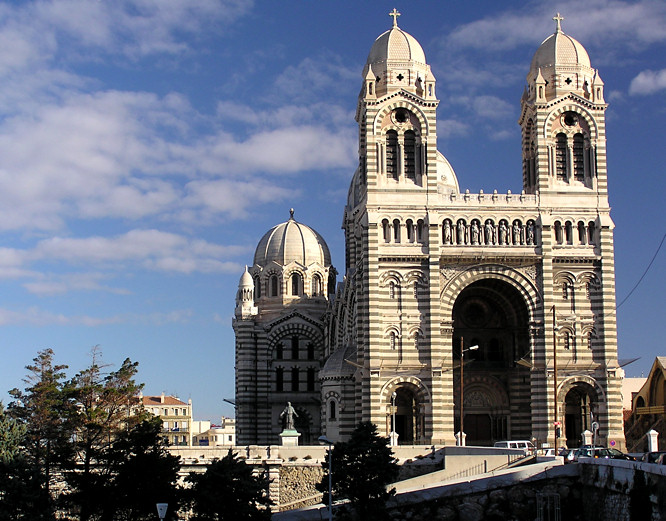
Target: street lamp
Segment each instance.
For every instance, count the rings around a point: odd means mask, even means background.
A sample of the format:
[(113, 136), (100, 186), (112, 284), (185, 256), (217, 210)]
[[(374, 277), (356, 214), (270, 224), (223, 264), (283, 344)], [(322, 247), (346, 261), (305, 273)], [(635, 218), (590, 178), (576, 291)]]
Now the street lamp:
[(156, 505), (158, 514), (160, 521), (163, 521), (166, 516), (166, 514), (168, 507), (168, 503), (157, 503)]
[(471, 346), (464, 350), (464, 340), (461, 335), (460, 342), (460, 421), (459, 442), (459, 446), (465, 446), (464, 433), (463, 427), (464, 421), (463, 401), (464, 397), (463, 393), (464, 391), (463, 379), (464, 373), (464, 354), (465, 352), (478, 350), (479, 346), (477, 345)]
[(332, 521), (333, 518), (332, 513), (332, 447), (335, 443), (323, 435), (318, 438), (319, 444), (324, 444), (328, 446), (328, 457), (329, 461), (328, 478), (328, 503), (329, 521)]
[(396, 403), (397, 393), (398, 392), (394, 391), (391, 396), (392, 404), (392, 432), (390, 433), (391, 439), (391, 445), (397, 445), (396, 434)]

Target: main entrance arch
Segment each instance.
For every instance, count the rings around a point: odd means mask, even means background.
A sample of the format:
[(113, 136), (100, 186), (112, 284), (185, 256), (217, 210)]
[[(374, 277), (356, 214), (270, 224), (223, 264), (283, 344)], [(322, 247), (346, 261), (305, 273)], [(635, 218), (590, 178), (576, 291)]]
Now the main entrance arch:
[[(528, 368), (516, 363), (520, 359), (528, 357), (530, 350), (528, 309), (522, 294), (512, 285), (495, 277), (474, 281), (460, 292), (453, 306), (453, 339), (451, 348), (454, 361), (454, 383), (455, 427), (457, 433), (460, 427), (460, 356), (461, 342), (464, 347), (464, 377), (463, 398), (464, 426), (468, 445), (490, 445), (499, 439), (529, 439), (531, 435), (531, 409), (530, 372)], [(474, 345), (479, 347), (473, 350), (467, 350)]]

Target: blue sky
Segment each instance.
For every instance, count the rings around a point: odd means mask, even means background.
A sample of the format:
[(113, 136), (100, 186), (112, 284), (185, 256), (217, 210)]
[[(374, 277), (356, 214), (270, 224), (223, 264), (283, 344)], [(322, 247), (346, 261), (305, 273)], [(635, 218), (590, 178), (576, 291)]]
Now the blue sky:
[[(584, 45), (606, 85), (609, 183), (615, 228), (617, 302), (623, 300), (639, 280), (665, 234), (664, 136), (666, 132), (666, 2), (649, 0), (410, 2), (187, 0), (53, 0), (0, 3), (0, 371), (0, 398), (7, 402), (6, 390), (23, 385), (24, 369), (40, 349), (53, 348), (58, 362), (69, 364), (72, 373), (87, 366), (92, 346), (100, 345), (105, 362), (116, 368), (126, 356), (138, 362), (146, 394), (166, 393), (193, 400), (195, 418), (215, 420), (234, 411), (223, 399), (234, 399), (234, 342), (231, 322), (238, 279), (263, 233), (289, 216), (288, 211), (326, 237), (337, 269), (344, 269), (342, 209), (355, 162), (357, 129), (353, 120), (362, 69), (374, 39), (391, 26), (390, 9), (402, 11), (398, 25), (420, 41), (437, 80), (439, 149), (450, 160), (464, 191), (521, 191), (519, 102), (533, 52), (554, 29), (553, 15), (563, 14), (563, 30)], [(620, 358), (642, 357), (626, 369), (628, 377), (647, 373), (656, 355), (664, 355), (666, 247), (634, 293), (618, 311)]]

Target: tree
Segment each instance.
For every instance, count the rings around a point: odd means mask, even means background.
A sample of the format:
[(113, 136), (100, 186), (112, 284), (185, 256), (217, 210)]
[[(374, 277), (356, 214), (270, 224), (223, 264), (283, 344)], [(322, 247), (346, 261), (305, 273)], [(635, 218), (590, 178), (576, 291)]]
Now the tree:
[(121, 518), (128, 521), (155, 520), (156, 503), (161, 502), (169, 504), (168, 518), (177, 519), (175, 514), (180, 508), (181, 494), (178, 484), (178, 473), (180, 469), (180, 457), (171, 455), (166, 448), (165, 441), (160, 434), (162, 425), (159, 417), (151, 417), (134, 426), (116, 440), (109, 449), (110, 457), (114, 463), (112, 467), (113, 475), (105, 492), (108, 498), (105, 502), (105, 509), (102, 519)]
[(267, 495), (267, 481), (262, 477), (253, 475), (252, 468), (230, 450), (224, 458), (212, 462), (203, 474), (191, 473), (186, 480), (192, 485), (189, 491), (189, 500), (193, 515), (191, 519), (195, 521), (228, 521), (241, 519), (253, 521), (270, 520), (271, 516), (270, 509), (271, 502)]
[[(349, 441), (336, 443), (332, 451), (333, 475), (333, 499), (348, 499), (354, 508), (359, 519), (376, 519), (384, 513), (386, 500), (395, 493), (395, 489), (387, 490), (387, 485), (395, 481), (399, 473), (399, 468), (393, 457), (387, 438), (379, 436), (375, 425), (370, 422), (361, 422), (352, 433)], [(328, 475), (326, 474), (316, 488), (324, 493), (324, 502), (328, 503)], [(328, 463), (329, 453), (322, 464), (328, 473)]]
[(75, 434), (72, 440), (72, 446), (75, 462), (64, 475), (71, 490), (66, 495), (68, 503), (76, 505), (81, 521), (86, 521), (101, 509), (98, 495), (105, 494), (104, 490), (112, 476), (114, 458), (110, 448), (125, 433), (129, 432), (146, 418), (146, 413), (138, 407), (137, 396), (143, 386), (136, 383), (134, 378), (138, 370), (138, 364), (126, 359), (118, 370), (105, 375), (101, 370), (105, 367), (101, 362), (101, 352), (97, 346), (92, 349), (92, 360), (90, 366), (80, 372), (66, 384), (65, 389), (75, 406), (72, 411), (71, 423)]
[(70, 423), (72, 404), (64, 390), (64, 383), (66, 365), (54, 365), (54, 351), (47, 349), (39, 352), (32, 365), (25, 366), (29, 373), (24, 381), (28, 386), (23, 392), (16, 388), (8, 392), (14, 400), (9, 404), (7, 414), (25, 427), (26, 431), (24, 441), (25, 464), (35, 473), (41, 477), (42, 484), (48, 504), (41, 507), (39, 514), (47, 518), (53, 518), (56, 506), (51, 499), (51, 490), (57, 470), (71, 460), (70, 442), (72, 431)]
[(27, 431), (26, 427), (17, 420), (5, 414), (3, 405), (0, 401), (0, 505), (0, 521), (37, 520), (49, 519), (48, 509), (49, 503), (48, 495), (42, 484), (39, 473), (27, 463), (24, 450), (25, 437)]

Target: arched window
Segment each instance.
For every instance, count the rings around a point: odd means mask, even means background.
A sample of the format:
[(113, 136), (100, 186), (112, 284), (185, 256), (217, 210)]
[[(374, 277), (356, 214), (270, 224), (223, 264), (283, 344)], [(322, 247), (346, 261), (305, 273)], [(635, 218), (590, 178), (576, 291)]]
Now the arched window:
[(562, 285), (562, 297), (565, 301), (566, 300), (569, 298), (569, 286), (567, 282), (563, 282)]
[(581, 244), (585, 244), (586, 236), (585, 226), (584, 222), (580, 221), (579, 221), (577, 226), (579, 243)]
[(390, 229), (389, 222), (386, 218), (382, 222), (382, 224), (383, 238), (386, 243), (390, 242), (391, 235), (390, 234)]
[(278, 392), (282, 392), (283, 390), (284, 373), (284, 369), (280, 367), (279, 367), (277, 368), (276, 369), (276, 391)]
[(298, 391), (299, 389), (299, 370), (296, 366), (291, 369), (291, 390), (294, 391)]
[(405, 160), (404, 169), (406, 178), (415, 180), (416, 176), (415, 162), (416, 154), (416, 139), (414, 131), (409, 130), (405, 132), (404, 139), (404, 152)]
[(416, 239), (419, 243), (424, 241), (424, 221), (420, 219), (417, 222), (417, 227), (416, 231), (417, 231), (416, 235)]
[(337, 409), (335, 400), (330, 400), (329, 403), (329, 420), (336, 420), (337, 418)]
[(302, 280), (301, 275), (297, 273), (294, 273), (291, 278), (291, 292), (292, 296), (297, 296), (301, 294)]
[(582, 133), (578, 133), (574, 135), (573, 142), (573, 171), (574, 177), (576, 181), (583, 182), (585, 177), (584, 166), (584, 139)]
[(395, 332), (391, 331), (389, 337), (389, 343), (391, 351), (396, 349), (396, 336)]
[(570, 245), (573, 244), (573, 235), (572, 224), (569, 220), (565, 224), (565, 229), (566, 243)]
[(562, 226), (560, 221), (556, 221), (555, 224), (555, 240), (557, 244), (562, 244), (563, 241)]
[(399, 243), (400, 241), (400, 221), (396, 218), (393, 222), (393, 238), (395, 243)]
[(312, 279), (312, 296), (321, 296), (322, 294), (322, 284), (321, 279), (319, 275), (315, 274)]
[(389, 298), (391, 299), (395, 299), (396, 297), (395, 284), (392, 280), (389, 284)]
[(282, 359), (283, 357), (283, 345), (280, 341), (276, 346), (276, 358), (278, 359)]
[(310, 341), (307, 345), (307, 356), (308, 360), (314, 360), (315, 358), (314, 352), (315, 352), (314, 348), (314, 344), (311, 342)]
[(419, 288), (418, 281), (414, 281), (413, 290), (413, 295), (415, 299), (418, 299), (418, 292)]
[(315, 369), (313, 368), (308, 368), (307, 371), (307, 391), (314, 391), (315, 389)]
[(565, 181), (567, 180), (567, 138), (565, 134), (559, 133), (556, 138), (555, 159), (556, 177), (558, 180)]
[(276, 275), (272, 275), (270, 279), (271, 296), (278, 296), (279, 294), (278, 282), (278, 278)]
[(391, 130), (387, 132), (386, 147), (386, 168), (387, 176), (396, 180), (399, 178), (398, 157), (398, 136), (396, 131)]
[(299, 340), (298, 336), (293, 336), (291, 339), (291, 358), (295, 360), (299, 359)]
[(590, 244), (594, 244), (595, 242), (595, 223), (591, 220), (588, 224), (588, 243)]
[(260, 277), (256, 276), (254, 280), (254, 290), (255, 298), (257, 299), (261, 298), (261, 282)]
[(419, 341), (420, 339), (419, 334), (420, 333), (416, 332), (414, 334), (414, 347), (417, 351), (419, 348)]
[(410, 242), (414, 242), (414, 228), (413, 221), (409, 218), (406, 222), (407, 241)]
[(570, 337), (569, 332), (565, 331), (562, 335), (562, 347), (567, 350), (570, 350), (571, 347), (570, 342)]

